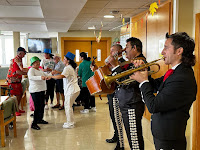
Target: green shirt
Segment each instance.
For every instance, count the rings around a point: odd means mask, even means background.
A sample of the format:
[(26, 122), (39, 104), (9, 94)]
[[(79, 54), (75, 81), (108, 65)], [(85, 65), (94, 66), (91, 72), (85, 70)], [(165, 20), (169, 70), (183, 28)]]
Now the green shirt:
[(80, 76), (82, 79), (82, 87), (87, 87), (85, 82), (92, 76), (95, 74), (91, 71), (90, 67), (91, 61), (82, 60), (84, 61), (79, 65), (78, 76)]

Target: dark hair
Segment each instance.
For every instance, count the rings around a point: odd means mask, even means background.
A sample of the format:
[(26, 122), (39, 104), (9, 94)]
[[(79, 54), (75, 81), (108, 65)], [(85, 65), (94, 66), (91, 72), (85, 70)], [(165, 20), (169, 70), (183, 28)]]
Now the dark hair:
[(121, 45), (119, 44), (115, 44), (110, 47), (116, 47), (118, 51), (122, 49), (123, 49)]
[(70, 59), (71, 58), (65, 57), (68, 61), (69, 60), (69, 63), (75, 70), (77, 66), (78, 65), (74, 62), (75, 61)]
[(48, 54), (51, 59), (52, 57), (52, 60), (54, 55), (52, 54), (46, 53), (44, 54)]
[(186, 32), (179, 32), (169, 35), (167, 32), (166, 36), (167, 40), (168, 38), (172, 39), (172, 43), (171, 43), (174, 47), (175, 52), (178, 48), (182, 47), (183, 49), (182, 57), (181, 59), (182, 63), (188, 66), (194, 66), (195, 64), (195, 55), (193, 55), (194, 47), (195, 49), (195, 44), (194, 40), (190, 37), (189, 36)]
[(137, 49), (138, 52), (142, 53), (142, 43), (138, 38), (132, 37), (126, 40), (127, 44), (129, 41), (133, 49), (134, 45), (135, 45)]
[(81, 52), (80, 54), (81, 58), (82, 56), (84, 60), (90, 61), (91, 59), (91, 58), (86, 56), (88, 55), (84, 52)]

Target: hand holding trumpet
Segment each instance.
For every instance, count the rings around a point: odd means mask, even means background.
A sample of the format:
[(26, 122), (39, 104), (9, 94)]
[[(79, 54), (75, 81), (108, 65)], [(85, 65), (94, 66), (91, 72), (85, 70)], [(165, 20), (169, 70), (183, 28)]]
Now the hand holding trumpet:
[[(129, 78), (135, 80), (140, 83), (146, 80), (148, 80), (148, 70), (146, 67), (145, 69), (134, 72), (133, 74), (129, 76)], [(136, 67), (138, 67), (144, 64), (144, 61), (142, 60), (135, 60), (131, 61), (134, 65)]]

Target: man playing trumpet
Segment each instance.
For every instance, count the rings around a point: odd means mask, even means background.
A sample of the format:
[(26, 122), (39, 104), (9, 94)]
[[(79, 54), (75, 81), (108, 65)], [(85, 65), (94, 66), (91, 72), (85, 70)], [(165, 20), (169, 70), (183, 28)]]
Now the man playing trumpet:
[[(131, 150), (136, 149), (144, 150), (144, 142), (142, 134), (142, 128), (141, 121), (144, 111), (144, 105), (139, 88), (139, 83), (135, 81), (126, 85), (119, 85), (115, 93), (115, 95), (113, 99), (114, 108), (115, 112), (115, 117), (117, 124), (117, 128), (121, 124), (120, 120), (120, 114), (119, 109), (120, 109), (122, 116), (123, 121)], [(132, 38), (127, 39), (126, 52), (126, 57), (130, 60), (135, 59), (133, 58), (142, 57), (145, 61), (145, 58), (142, 53), (142, 42), (138, 39), (134, 37), (130, 37)], [(119, 67), (118, 62), (114, 57), (110, 57), (109, 62), (112, 66), (112, 75), (115, 75), (119, 73), (130, 69), (134, 67), (132, 63), (124, 66), (125, 67)], [(121, 150), (121, 144), (114, 149), (117, 150)], [(127, 76), (120, 79), (118, 80), (123, 80), (129, 78), (129, 76)], [(119, 132), (122, 131), (118, 129)], [(121, 134), (119, 133), (119, 137)]]
[[(195, 46), (194, 40), (190, 38), (186, 32), (181, 32), (170, 35), (166, 34), (167, 39), (164, 46), (162, 53), (166, 65), (171, 65), (172, 69), (168, 70), (166, 74), (160, 78), (156, 79), (148, 78), (148, 71), (139, 71), (130, 76), (130, 78), (136, 80), (140, 83), (139, 87), (146, 105), (150, 113), (152, 113), (151, 120), (151, 128), (154, 140), (156, 150), (161, 150), (159, 149), (168, 150), (186, 150), (186, 140), (185, 133), (187, 122), (189, 118), (189, 111), (192, 104), (196, 99), (197, 87), (192, 66), (196, 65), (195, 64), (195, 57), (193, 53)], [(144, 63), (138, 60), (133, 62), (135, 66), (139, 66)], [(157, 94), (156, 96), (152, 93), (157, 90)]]

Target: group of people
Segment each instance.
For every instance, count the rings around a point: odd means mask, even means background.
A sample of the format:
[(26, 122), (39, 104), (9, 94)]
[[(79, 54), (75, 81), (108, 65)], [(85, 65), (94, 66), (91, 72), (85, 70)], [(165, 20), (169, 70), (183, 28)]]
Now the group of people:
[[(168, 70), (164, 76), (156, 79), (151, 78), (148, 74), (149, 68), (143, 69), (127, 76), (120, 77), (119, 81), (123, 81), (127, 79), (131, 79), (134, 81), (127, 85), (123, 84), (117, 86), (115, 92), (108, 96), (110, 114), (115, 132), (113, 138), (105, 140), (109, 143), (117, 142), (116, 150), (124, 150), (124, 143), (122, 123), (124, 124), (125, 129), (129, 144), (131, 150), (144, 150), (144, 141), (142, 131), (142, 126), (141, 122), (144, 111), (145, 104), (152, 115), (151, 118), (151, 128), (156, 150), (186, 150), (186, 146), (187, 144), (185, 134), (188, 118), (189, 120), (189, 111), (193, 102), (196, 100), (197, 88), (196, 82), (192, 68), (195, 64), (195, 57), (193, 53), (195, 46), (194, 40), (188, 36), (188, 34), (184, 32), (178, 32), (171, 35), (166, 34), (166, 40), (162, 54), (166, 65), (170, 65), (171, 69)], [(132, 63), (123, 66), (120, 60), (115, 58), (115, 54), (121, 50), (120, 45), (114, 45), (111, 47), (110, 56), (107, 62), (111, 65), (112, 77), (127, 70), (139, 67), (144, 64), (147, 63), (145, 58), (142, 53), (142, 43), (138, 38), (132, 37), (126, 40), (126, 56)]]
[[(148, 68), (135, 72), (133, 74), (121, 77), (118, 81), (123, 81), (127, 79), (135, 79), (128, 84), (117, 85), (113, 94), (108, 95), (110, 116), (114, 127), (114, 136), (110, 139), (106, 139), (106, 142), (111, 143), (117, 142), (115, 150), (124, 150), (123, 125), (125, 129), (129, 144), (131, 150), (137, 149), (144, 150), (144, 142), (142, 130), (142, 118), (146, 105), (151, 115), (151, 128), (156, 150), (186, 150), (186, 141), (185, 132), (189, 115), (189, 111), (192, 104), (196, 100), (197, 86), (192, 67), (195, 63), (194, 49), (195, 45), (194, 40), (188, 36), (186, 32), (180, 32), (170, 35), (166, 34), (166, 40), (162, 54), (166, 65), (171, 65), (171, 69), (167, 71), (165, 75), (157, 79), (153, 79), (148, 74)], [(63, 67), (60, 60), (55, 57), (56, 61), (54, 61), (51, 52), (47, 50), (45, 52), (45, 59), (41, 61), (38, 57), (31, 57), (31, 67), (29, 70), (23, 69), (22, 59), (26, 53), (25, 49), (20, 47), (18, 50), (18, 55), (11, 61), (11, 65), (8, 74), (8, 84), (12, 87), (11, 94), (17, 95), (18, 102), (20, 102), (21, 90), (21, 79), (23, 74), (28, 74), (30, 86), (29, 91), (33, 99), (35, 107), (34, 118), (31, 128), (38, 130), (41, 128), (36, 124), (48, 124), (43, 119), (44, 107), (48, 108), (47, 102), (50, 96), (52, 105), (53, 99), (53, 88), (56, 80), (56, 90), (57, 100), (59, 99), (60, 93), (63, 98), (63, 102), (67, 119), (67, 123), (64, 123), (63, 128), (74, 128), (74, 121), (72, 105), (80, 93), (80, 89), (78, 85), (77, 74), (74, 69), (78, 66), (74, 61), (75, 55), (69, 52), (64, 56)], [(125, 52), (127, 59), (132, 62), (123, 66), (124, 59), (115, 57), (122, 50), (122, 46), (118, 44), (111, 46), (110, 55), (105, 64), (109, 66), (113, 76), (133, 68), (138, 67), (147, 62), (142, 52), (142, 43), (138, 38), (132, 37), (127, 40)], [(85, 83), (93, 74), (90, 68), (92, 62), (83, 51), (80, 55), (82, 62), (79, 66), (78, 74), (82, 79), (82, 86), (84, 109), (80, 113), (89, 113), (89, 109), (96, 112), (95, 102), (95, 98), (91, 96)], [(58, 100), (55, 108), (61, 106)], [(64, 87), (60, 88), (63, 82)], [(46, 107), (44, 100), (46, 98)], [(38, 68), (42, 66), (43, 69)], [(20, 109), (18, 113), (22, 112)]]
[[(44, 49), (44, 59), (40, 60), (36, 55), (30, 59), (31, 63), (29, 70), (23, 68), (22, 59), (27, 53), (25, 49), (20, 46), (17, 51), (17, 56), (13, 59), (11, 61), (10, 67), (8, 73), (7, 80), (9, 85), (11, 89), (10, 94), (17, 96), (18, 104), (19, 104), (21, 99), (22, 93), (22, 84), (21, 86), (22, 75), (28, 75), (29, 83), (29, 91), (33, 101), (35, 110), (33, 115), (34, 117), (31, 127), (32, 128), (37, 130), (41, 130), (38, 124), (48, 124), (48, 122), (43, 119), (44, 109), (48, 109), (48, 99), (50, 98), (51, 102), (49, 107), (55, 108), (59, 108), (59, 110), (65, 109), (67, 121), (63, 124), (63, 128), (73, 128), (74, 126), (73, 108), (72, 107), (76, 99), (80, 93), (80, 88), (78, 84), (77, 75), (76, 69), (77, 65), (74, 61), (75, 55), (69, 51), (64, 57), (63, 63), (61, 60), (60, 56), (52, 54), (50, 49)], [(89, 109), (96, 112), (95, 101), (95, 97), (90, 95), (85, 83), (86, 80), (93, 75), (90, 67), (91, 61), (83, 51), (80, 55), (81, 60), (83, 60), (79, 67), (78, 74), (83, 80), (82, 85), (83, 88), (81, 90), (83, 94), (81, 99), (84, 104), (84, 108), (80, 113), (89, 113)], [(57, 104), (53, 107), (54, 89), (56, 83), (56, 90)], [(16, 113), (17, 117), (18, 116), (25, 112), (19, 109)], [(63, 101), (63, 105), (60, 105), (60, 95)]]

